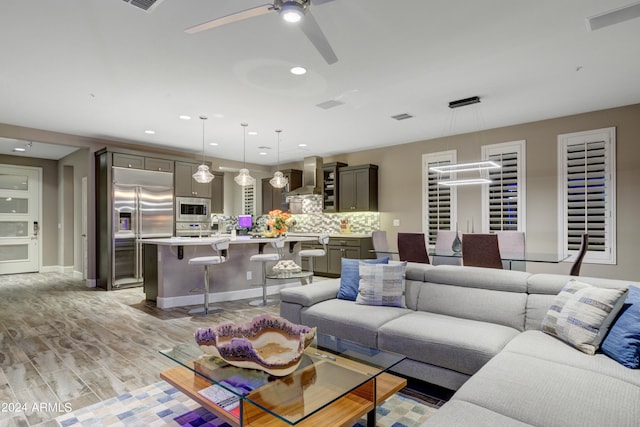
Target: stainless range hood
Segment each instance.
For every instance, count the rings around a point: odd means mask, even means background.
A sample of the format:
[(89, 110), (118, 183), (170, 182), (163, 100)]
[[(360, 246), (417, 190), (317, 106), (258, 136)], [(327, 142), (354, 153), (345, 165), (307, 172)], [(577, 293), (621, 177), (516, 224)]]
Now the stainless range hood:
[(321, 195), (323, 191), (322, 182), (323, 177), (322, 170), (322, 158), (317, 156), (311, 156), (304, 158), (303, 175), (303, 185), (296, 189), (290, 191), (287, 195), (288, 196)]

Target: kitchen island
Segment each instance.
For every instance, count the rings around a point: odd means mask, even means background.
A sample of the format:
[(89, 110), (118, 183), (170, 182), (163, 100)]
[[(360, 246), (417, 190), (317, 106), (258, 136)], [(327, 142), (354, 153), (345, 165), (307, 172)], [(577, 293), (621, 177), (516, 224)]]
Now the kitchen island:
[[(219, 237), (190, 238), (184, 237), (141, 239), (143, 246), (144, 258), (143, 267), (144, 283), (143, 288), (147, 300), (155, 301), (158, 308), (168, 308), (202, 304), (203, 298), (202, 293), (192, 293), (193, 288), (203, 288), (203, 266), (189, 265), (188, 260), (195, 257), (215, 255), (210, 243)], [(233, 237), (222, 235), (231, 238), (228, 253), (228, 262), (211, 268), (210, 287), (210, 302), (225, 301), (258, 297), (262, 296), (261, 279), (261, 264), (249, 260), (250, 256), (262, 252), (275, 252), (274, 248), (269, 243), (274, 240), (270, 238), (243, 236)], [(285, 240), (285, 259), (292, 259), (300, 266), (298, 252), (300, 248), (299, 242), (309, 242), (318, 241), (316, 236), (287, 236)], [(278, 284), (267, 287), (270, 294), (276, 293), (287, 284)]]

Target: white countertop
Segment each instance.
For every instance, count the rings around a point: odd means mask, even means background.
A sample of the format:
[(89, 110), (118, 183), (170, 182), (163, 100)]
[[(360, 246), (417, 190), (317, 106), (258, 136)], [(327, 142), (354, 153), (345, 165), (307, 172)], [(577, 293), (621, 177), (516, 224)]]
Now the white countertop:
[[(223, 236), (197, 238), (189, 237), (152, 238), (148, 239), (140, 239), (139, 242), (146, 244), (154, 244), (160, 246), (190, 246), (209, 245), (213, 242), (221, 237), (230, 237), (230, 245), (237, 244), (247, 244), (270, 243), (275, 239), (261, 237), (257, 238), (249, 236), (238, 236), (232, 239), (231, 235), (221, 235)], [(305, 236), (299, 235), (287, 235), (284, 242), (316, 241), (317, 237), (310, 235)]]
[[(329, 233), (330, 238), (369, 238), (372, 236), (371, 233)], [(321, 233), (296, 233), (295, 232), (286, 234), (289, 236), (294, 236), (301, 237), (305, 236), (318, 237)]]

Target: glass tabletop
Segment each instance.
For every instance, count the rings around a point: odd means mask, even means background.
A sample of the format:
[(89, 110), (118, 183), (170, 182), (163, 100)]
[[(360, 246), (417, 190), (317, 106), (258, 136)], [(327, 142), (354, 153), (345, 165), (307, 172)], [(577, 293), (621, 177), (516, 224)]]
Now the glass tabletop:
[[(523, 254), (501, 254), (501, 259), (504, 261), (519, 261), (530, 262), (553, 263), (559, 263), (570, 257), (567, 255), (548, 253), (527, 252)], [(455, 258), (462, 258), (462, 252), (444, 251), (436, 251), (430, 248), (429, 253), (430, 256), (435, 256)]]
[(174, 361), (213, 383), (211, 393), (229, 396), (219, 402), (200, 392), (209, 398), (237, 417), (241, 417), (239, 406), (242, 400), (271, 414), (291, 425), (294, 425), (340, 398), (362, 386), (404, 359), (402, 355), (371, 348), (346, 340), (318, 333), (312, 344), (306, 349), (299, 366), (293, 373), (284, 377), (276, 377), (259, 370), (241, 368), (233, 366), (216, 357), (203, 353), (196, 343), (179, 345), (160, 352)]
[(289, 271), (282, 271), (280, 272), (267, 274), (266, 279), (305, 279), (313, 276), (313, 272), (307, 271), (299, 271), (295, 272)]

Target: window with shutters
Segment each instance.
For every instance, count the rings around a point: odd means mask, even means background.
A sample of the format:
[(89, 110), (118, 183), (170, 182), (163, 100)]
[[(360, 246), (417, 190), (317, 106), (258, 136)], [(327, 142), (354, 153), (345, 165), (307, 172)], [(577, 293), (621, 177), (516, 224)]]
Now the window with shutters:
[(589, 236), (588, 250), (584, 258), (584, 262), (612, 264), (616, 263), (615, 242), (615, 208), (616, 204), (615, 187), (615, 127), (560, 135), (558, 139), (559, 177), (558, 191), (559, 197), (559, 253), (568, 254), (573, 258), (580, 248), (581, 235), (586, 232)]
[(482, 227), (483, 232), (508, 231), (525, 231), (526, 208), (525, 204), (526, 186), (525, 179), (526, 175), (525, 170), (526, 166), (525, 155), (526, 141), (516, 141), (482, 146), (482, 160), (492, 160), (502, 166), (497, 169), (491, 169), (486, 172), (491, 182), (483, 186), (482, 195), (483, 200), (482, 204), (483, 208)]
[(438, 230), (450, 230), (455, 228), (455, 222), (457, 221), (456, 208), (456, 187), (440, 185), (436, 181), (443, 179), (451, 179), (450, 174), (433, 172), (429, 170), (430, 167), (455, 163), (456, 161), (456, 150), (425, 154), (423, 154), (423, 231), (428, 234), (428, 245), (434, 247)]
[(248, 185), (242, 187), (242, 202), (243, 210), (242, 214), (247, 215), (255, 215), (255, 185)]

